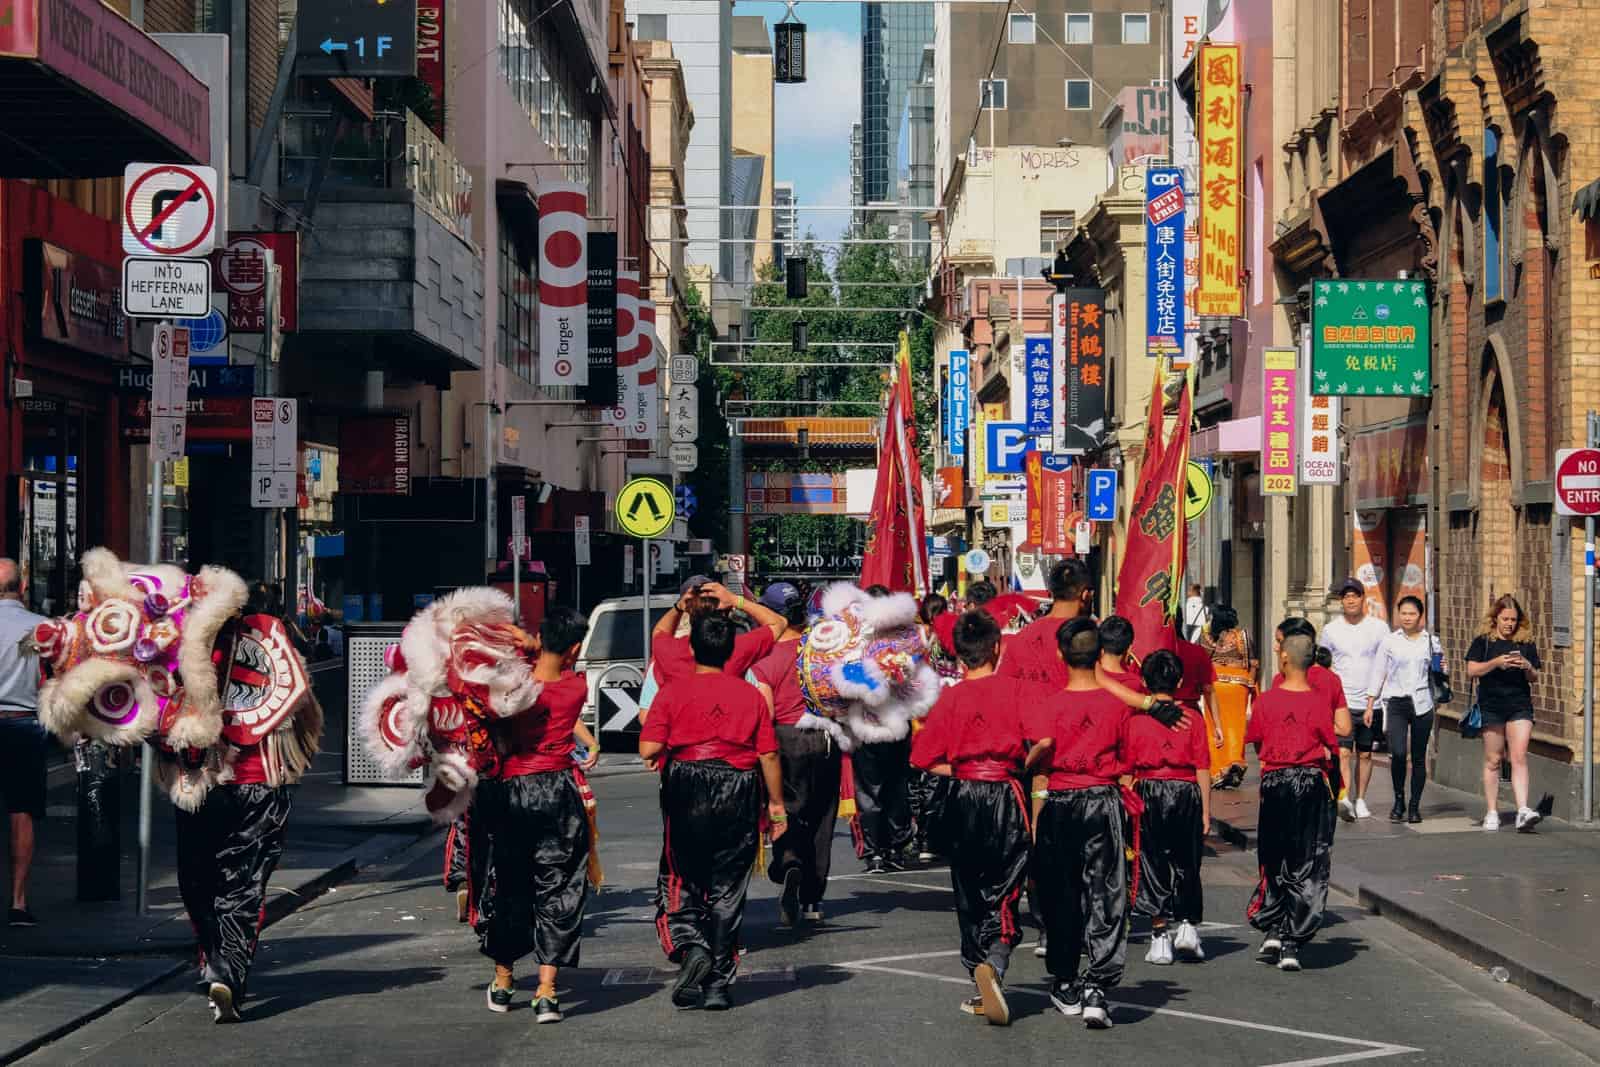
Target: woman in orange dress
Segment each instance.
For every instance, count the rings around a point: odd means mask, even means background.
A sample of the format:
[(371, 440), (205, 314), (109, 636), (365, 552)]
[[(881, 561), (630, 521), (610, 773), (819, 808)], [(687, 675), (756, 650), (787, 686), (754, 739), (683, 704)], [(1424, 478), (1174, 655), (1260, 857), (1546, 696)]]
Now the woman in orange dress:
[(1217, 675), (1215, 694), (1223, 742), (1221, 747), (1212, 749), (1212, 778), (1215, 788), (1234, 788), (1242, 783), (1246, 769), (1244, 737), (1251, 704), (1256, 691), (1258, 663), (1253, 654), (1248, 633), (1240, 627), (1237, 612), (1229, 606), (1218, 605), (1213, 609), (1210, 627), (1202, 636), (1202, 645), (1211, 652)]

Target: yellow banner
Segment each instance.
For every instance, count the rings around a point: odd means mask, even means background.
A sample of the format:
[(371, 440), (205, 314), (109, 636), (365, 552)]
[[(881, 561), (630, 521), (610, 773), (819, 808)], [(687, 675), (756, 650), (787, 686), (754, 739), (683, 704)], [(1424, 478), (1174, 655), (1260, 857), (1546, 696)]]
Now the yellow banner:
[(1203, 44), (1197, 62), (1197, 126), (1200, 145), (1200, 273), (1196, 312), (1201, 316), (1242, 316), (1241, 253), (1243, 115), (1241, 105), (1243, 80), (1239, 45), (1233, 44)]

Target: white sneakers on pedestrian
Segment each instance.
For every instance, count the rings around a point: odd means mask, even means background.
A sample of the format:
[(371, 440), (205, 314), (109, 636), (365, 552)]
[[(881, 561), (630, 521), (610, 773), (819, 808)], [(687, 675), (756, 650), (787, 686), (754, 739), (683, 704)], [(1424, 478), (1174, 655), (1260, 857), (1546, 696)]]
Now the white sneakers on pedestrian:
[(1338, 813), (1340, 817), (1346, 821), (1354, 821), (1356, 817), (1355, 807), (1348, 797), (1340, 799), (1338, 803)]
[(1171, 935), (1164, 931), (1152, 934), (1149, 949), (1145, 958), (1147, 963), (1164, 966), (1173, 964), (1174, 960), (1173, 943)]
[(1526, 807), (1521, 807), (1516, 815), (1515, 828), (1517, 832), (1530, 832), (1543, 817), (1537, 810)]
[(1372, 812), (1366, 803), (1364, 798), (1360, 798), (1355, 803), (1355, 810), (1356, 818), (1361, 819), (1367, 819), (1372, 817)]
[(1481, 823), (1481, 827), (1484, 831), (1491, 832), (1499, 831), (1500, 825), (1500, 819), (1498, 811), (1491, 811), (1486, 814)]
[(1205, 955), (1201, 938), (1195, 926), (1188, 921), (1183, 921), (1179, 925), (1176, 933), (1173, 938), (1173, 947), (1178, 955), (1186, 959), (1197, 961), (1204, 961)]

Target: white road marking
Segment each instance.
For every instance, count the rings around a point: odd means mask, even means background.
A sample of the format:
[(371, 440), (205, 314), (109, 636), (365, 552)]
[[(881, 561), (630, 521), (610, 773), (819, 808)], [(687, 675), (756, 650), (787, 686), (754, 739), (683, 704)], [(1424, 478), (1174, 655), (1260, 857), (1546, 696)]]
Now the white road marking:
[(865, 872), (855, 874), (839, 875), (830, 875), (829, 882), (842, 881), (893, 878), (898, 875), (911, 875), (918, 876), (932, 874), (948, 874), (950, 869), (946, 867), (931, 867), (929, 868), (919, 868), (901, 871)]
[[(1267, 1067), (1308, 1067), (1364, 1061), (1424, 1051), (1415, 1047), (1311, 1031), (1305, 1031), (1274, 1025), (1180, 1010), (1112, 1000), (1112, 1005), (1154, 1014), (1311, 1040), (1357, 1046), (1360, 1050), (1331, 1056), (1273, 1063)], [(840, 963), (835, 966), (847, 969), (889, 974), (967, 986), (971, 981), (958, 977), (934, 974), (885, 965), (889, 964), (961, 955), (959, 950), (941, 950)], [(1007, 990), (1009, 995), (1044, 997), (1049, 995), (1043, 991), (1024, 987), (1012, 987)]]

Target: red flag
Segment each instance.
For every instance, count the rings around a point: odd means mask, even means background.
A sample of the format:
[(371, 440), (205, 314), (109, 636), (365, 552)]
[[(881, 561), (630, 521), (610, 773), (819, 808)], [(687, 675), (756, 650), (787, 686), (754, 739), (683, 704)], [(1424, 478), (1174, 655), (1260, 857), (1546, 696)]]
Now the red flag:
[[(1152, 401), (1152, 425), (1129, 516), (1126, 547), (1116, 589), (1116, 613), (1131, 621), (1135, 628), (1134, 655), (1141, 658), (1157, 648), (1175, 648), (1173, 624), (1182, 595), (1182, 573), (1186, 536), (1183, 507), (1193, 398), (1186, 379), (1180, 400), (1176, 426), (1170, 440), (1163, 442), (1160, 397)], [(1153, 388), (1159, 395), (1164, 375), (1159, 363)]]
[(908, 336), (902, 333), (880, 454), (861, 579), (862, 586), (881, 584), (893, 591), (907, 591), (920, 594), (928, 589), (924, 510), (922, 500), (920, 464), (916, 463), (914, 414), (912, 400)]

